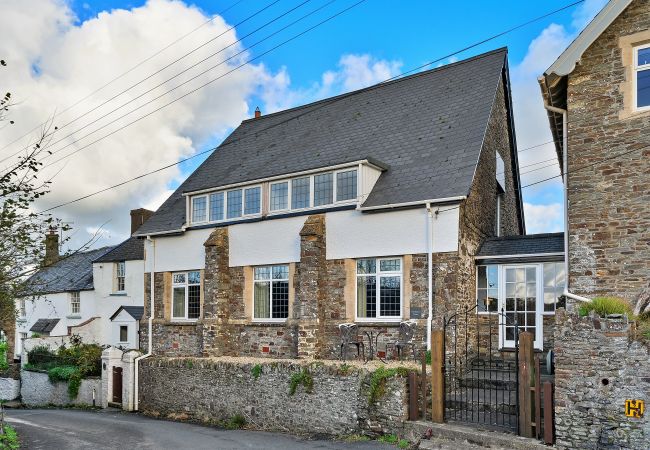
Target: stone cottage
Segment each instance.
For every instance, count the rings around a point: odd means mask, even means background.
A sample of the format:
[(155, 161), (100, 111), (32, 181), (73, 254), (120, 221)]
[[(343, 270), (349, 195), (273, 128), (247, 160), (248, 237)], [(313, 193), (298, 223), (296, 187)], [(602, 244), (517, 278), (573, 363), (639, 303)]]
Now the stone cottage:
[(432, 322), (438, 327), (444, 315), (465, 305), (476, 306), (476, 254), (486, 238), (525, 234), (515, 142), (506, 49), (500, 49), (456, 63), (292, 109), (245, 120), (135, 234), (145, 239), (145, 306), (141, 337), (142, 349), (150, 342), (153, 355), (200, 356), (238, 355), (283, 357), (312, 356), (326, 358), (338, 356), (338, 324), (354, 322), (364, 331), (380, 332), (379, 345), (395, 338), (401, 320), (417, 321), (417, 342), (424, 342)]

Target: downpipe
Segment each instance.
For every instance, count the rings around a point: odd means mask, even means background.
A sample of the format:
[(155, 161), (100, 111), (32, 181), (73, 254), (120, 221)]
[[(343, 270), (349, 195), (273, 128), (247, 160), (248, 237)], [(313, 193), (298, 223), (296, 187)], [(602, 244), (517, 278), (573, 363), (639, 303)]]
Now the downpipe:
[(568, 215), (568, 207), (569, 205), (568, 198), (568, 117), (567, 110), (549, 105), (546, 99), (544, 99), (544, 108), (549, 111), (560, 114), (562, 114), (563, 122), (562, 150), (563, 166), (562, 176), (563, 182), (564, 204), (564, 244), (565, 254), (564, 261), (565, 281), (564, 296), (581, 302), (591, 302), (591, 299), (574, 294), (570, 292), (569, 281), (569, 239), (568, 230), (569, 226)]
[(155, 249), (155, 241), (149, 236), (147, 236), (147, 240), (152, 244), (152, 260), (150, 274), (150, 303), (148, 323), (148, 349), (146, 354), (134, 358), (133, 372), (134, 389), (132, 389), (133, 395), (133, 401), (132, 403), (135, 411), (138, 411), (139, 403), (139, 361), (145, 359), (152, 355), (153, 323), (154, 311), (155, 285), (154, 281), (155, 277), (155, 260), (156, 256)]
[(433, 261), (432, 255), (433, 251), (433, 215), (434, 213), (430, 202), (426, 203), (427, 216), (427, 239), (428, 249), (427, 253), (428, 263), (428, 307), (427, 330), (427, 340), (426, 347), (429, 352), (431, 349), (432, 322), (433, 318), (433, 279), (432, 281), (433, 269), (432, 267)]

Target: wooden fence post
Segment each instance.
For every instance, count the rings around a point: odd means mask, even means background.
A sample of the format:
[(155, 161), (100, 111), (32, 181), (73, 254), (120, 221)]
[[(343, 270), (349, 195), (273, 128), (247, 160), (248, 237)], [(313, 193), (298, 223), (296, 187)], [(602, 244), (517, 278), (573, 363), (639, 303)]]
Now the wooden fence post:
[(519, 399), (519, 421), (520, 435), (526, 437), (533, 438), (532, 418), (534, 413), (533, 396), (534, 378), (534, 335), (529, 332), (521, 332), (519, 335)]
[(444, 423), (445, 396), (444, 379), (444, 330), (433, 330), (431, 337), (431, 361), (432, 383), (431, 387), (432, 391), (432, 422), (437, 423)]

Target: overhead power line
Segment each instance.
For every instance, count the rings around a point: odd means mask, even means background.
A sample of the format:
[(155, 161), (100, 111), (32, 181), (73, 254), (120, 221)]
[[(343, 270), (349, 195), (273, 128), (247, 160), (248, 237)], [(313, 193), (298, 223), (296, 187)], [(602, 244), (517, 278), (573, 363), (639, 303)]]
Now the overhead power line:
[(46, 125), (51, 119), (64, 113), (86, 100), (110, 85), (157, 56), (177, 43), (181, 41), (209, 23), (210, 23), (217, 17), (221, 16), (245, 0), (239, 0), (214, 15), (209, 19), (200, 25), (174, 40), (148, 57), (142, 60), (124, 72), (110, 80), (90, 93), (76, 101), (61, 111), (56, 113), (50, 118), (36, 126), (9, 143), (0, 148), (1, 151), (19, 141), (33, 132)]

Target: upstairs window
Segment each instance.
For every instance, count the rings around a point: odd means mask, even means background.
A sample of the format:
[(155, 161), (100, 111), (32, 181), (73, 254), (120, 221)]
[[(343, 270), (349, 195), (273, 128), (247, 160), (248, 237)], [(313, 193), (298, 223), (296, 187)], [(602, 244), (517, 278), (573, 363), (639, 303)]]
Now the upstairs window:
[(223, 191), (218, 193), (214, 193), (209, 196), (210, 200), (210, 221), (220, 221), (224, 219), (225, 197)]
[(288, 318), (289, 306), (289, 265), (280, 265), (278, 266), (254, 267), (254, 311), (253, 318), (256, 320), (284, 320)]
[(314, 178), (314, 206), (320, 206), (333, 203), (333, 180), (332, 173), (327, 173), (323, 174), (317, 175)]
[(116, 282), (115, 284), (117, 292), (121, 292), (125, 291), (125, 261), (121, 261), (116, 263)]
[(635, 72), (635, 94), (636, 100), (635, 105), (637, 109), (643, 109), (650, 108), (650, 44), (634, 48)]
[(194, 320), (199, 318), (200, 314), (200, 291), (201, 279), (199, 271), (189, 271), (191, 272), (172, 273), (172, 288), (173, 292), (172, 303), (172, 319), (189, 320)]
[(310, 177), (303, 177), (301, 178), (297, 178), (292, 180), (292, 188), (291, 195), (292, 199), (291, 208), (296, 209), (308, 208), (310, 205)]
[(270, 207), (271, 211), (284, 210), (288, 208), (288, 182), (282, 182), (280, 183), (275, 183), (271, 184), (270, 191)]
[(207, 200), (205, 196), (196, 197), (192, 198), (192, 222), (195, 223), (202, 222), (206, 221), (206, 214)]
[(26, 316), (26, 301), (24, 298), (20, 298), (19, 301), (19, 317), (21, 318), (25, 318)]
[(261, 187), (254, 187), (245, 189), (244, 202), (244, 214), (246, 215), (259, 214), (261, 209)]
[(70, 314), (73, 315), (79, 315), (80, 313), (80, 292), (76, 291), (77, 292), (70, 292), (70, 299), (69, 297), (70, 305)]
[(227, 191), (227, 218), (229, 219), (241, 217), (242, 213), (242, 189)]
[(337, 201), (342, 201), (347, 200), (356, 199), (357, 195), (357, 170), (351, 170), (347, 171), (341, 171), (336, 174), (337, 186)]

